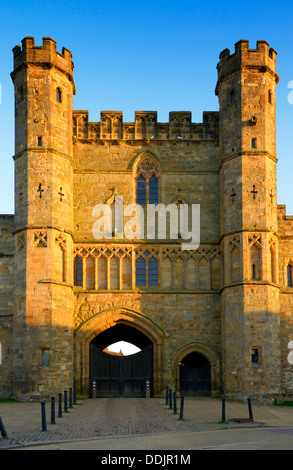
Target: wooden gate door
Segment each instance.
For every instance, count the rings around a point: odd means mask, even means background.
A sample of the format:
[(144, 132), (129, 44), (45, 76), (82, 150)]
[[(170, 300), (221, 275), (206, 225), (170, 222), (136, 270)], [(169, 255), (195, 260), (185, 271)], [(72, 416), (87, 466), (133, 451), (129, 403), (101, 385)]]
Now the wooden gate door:
[(96, 384), (96, 393), (98, 397), (146, 397), (146, 381), (149, 380), (151, 385), (151, 393), (153, 382), (153, 346), (149, 345), (138, 353), (128, 356), (117, 356), (105, 353), (91, 343), (90, 348), (90, 388), (94, 380)]
[(190, 367), (182, 364), (180, 367), (180, 393), (185, 396), (209, 396), (211, 392), (210, 367), (210, 364), (206, 364), (201, 366), (195, 367)]

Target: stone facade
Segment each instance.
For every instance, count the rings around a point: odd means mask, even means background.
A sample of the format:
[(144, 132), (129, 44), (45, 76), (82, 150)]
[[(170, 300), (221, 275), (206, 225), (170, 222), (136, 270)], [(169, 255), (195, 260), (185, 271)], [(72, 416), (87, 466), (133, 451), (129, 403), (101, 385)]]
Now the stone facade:
[[(101, 111), (100, 122), (90, 122), (88, 111), (72, 111), (72, 100), (75, 90), (71, 52), (64, 48), (60, 54), (53, 39), (43, 37), (43, 46), (36, 47), (31, 36), (14, 48), (14, 67), (12, 78), (15, 88), (15, 216), (0, 216), (0, 290), (0, 395), (27, 398), (49, 397), (75, 385), (79, 394), (87, 396), (91, 379), (89, 349), (91, 342), (101, 334), (117, 325), (127, 325), (146, 336), (153, 346), (153, 389), (156, 396), (163, 395), (166, 385), (180, 390), (180, 368), (185, 358), (195, 353), (210, 365), (210, 393), (240, 399), (251, 396), (261, 399), (280, 398), (293, 393), (293, 366), (288, 361), (288, 343), (293, 340), (293, 280), (290, 275), (293, 264), (293, 225), (283, 206), (277, 205), (276, 166), (276, 52), (264, 41), (257, 41), (257, 49), (250, 49), (247, 41), (238, 41), (233, 54), (227, 49), (220, 54), (216, 92), (219, 98), (219, 112), (203, 112), (203, 123), (192, 123), (191, 112), (170, 112), (168, 124), (157, 122), (157, 112), (135, 112), (135, 122), (125, 123), (121, 111)], [(124, 234), (114, 233), (110, 239), (97, 240), (92, 230), (97, 218), (93, 211), (96, 204), (112, 204), (116, 196), (123, 197), (124, 206), (137, 203), (138, 178), (143, 177), (146, 202), (151, 201), (153, 175), (157, 185), (157, 201), (166, 205), (196, 204), (200, 206), (200, 247), (192, 250), (182, 250), (182, 239), (167, 233), (165, 238), (138, 237), (132, 241)], [(146, 270), (144, 285), (138, 282), (138, 259)], [(124, 222), (131, 222), (129, 213)]]

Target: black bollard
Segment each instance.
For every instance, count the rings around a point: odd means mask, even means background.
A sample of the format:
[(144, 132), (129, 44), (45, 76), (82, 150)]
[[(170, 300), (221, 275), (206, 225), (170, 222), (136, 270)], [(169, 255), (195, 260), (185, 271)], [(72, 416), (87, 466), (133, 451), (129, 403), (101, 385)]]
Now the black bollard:
[(225, 413), (225, 399), (222, 399), (222, 422), (223, 424), (226, 420)]
[(177, 404), (176, 393), (175, 391), (173, 395), (174, 409), (173, 414), (177, 414)]
[(73, 403), (76, 404), (76, 386), (74, 386), (73, 395)]
[(57, 404), (59, 404), (58, 411), (58, 418), (62, 418), (62, 395), (60, 392), (58, 395), (59, 399), (59, 403)]
[(55, 397), (51, 397), (51, 424), (55, 424)]
[(169, 388), (170, 387), (166, 386), (166, 405), (168, 405), (168, 400), (169, 392)]
[(180, 411), (179, 419), (182, 420), (183, 420), (183, 416), (184, 404), (184, 396), (181, 396)]
[(70, 388), (69, 391), (69, 408), (72, 408), (73, 407), (72, 402), (72, 388)]
[(172, 409), (172, 389), (169, 389), (169, 409)]
[(47, 431), (46, 418), (45, 406), (45, 402), (41, 402), (41, 406), (42, 420), (42, 432), (46, 432)]
[(64, 412), (67, 412), (68, 408), (67, 401), (67, 391), (64, 391)]
[(249, 418), (253, 421), (254, 421), (253, 416), (252, 409), (251, 400), (252, 399), (248, 398), (248, 402), (249, 414)]
[(0, 415), (0, 429), (1, 435), (3, 438), (7, 438), (8, 437), (1, 417)]

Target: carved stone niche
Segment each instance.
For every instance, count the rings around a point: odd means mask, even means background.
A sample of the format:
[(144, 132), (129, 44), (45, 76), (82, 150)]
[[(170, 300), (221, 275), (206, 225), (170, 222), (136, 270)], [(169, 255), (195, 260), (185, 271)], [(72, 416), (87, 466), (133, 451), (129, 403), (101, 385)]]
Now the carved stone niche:
[(127, 140), (131, 140), (135, 138), (135, 127), (134, 123), (123, 123), (123, 139)]
[(74, 111), (73, 118), (73, 134), (75, 138), (80, 139), (87, 139), (88, 137), (88, 119), (89, 121), (88, 111)]
[(101, 111), (101, 122), (100, 126), (101, 128), (100, 133), (102, 139), (122, 139), (123, 121), (123, 113), (120, 111)]
[(146, 138), (151, 139), (156, 139), (157, 117), (157, 111), (135, 111), (135, 139), (142, 139)]
[(190, 139), (191, 135), (191, 112), (185, 111), (179, 112), (169, 112), (169, 124), (170, 128), (169, 133), (169, 138), (174, 139)]

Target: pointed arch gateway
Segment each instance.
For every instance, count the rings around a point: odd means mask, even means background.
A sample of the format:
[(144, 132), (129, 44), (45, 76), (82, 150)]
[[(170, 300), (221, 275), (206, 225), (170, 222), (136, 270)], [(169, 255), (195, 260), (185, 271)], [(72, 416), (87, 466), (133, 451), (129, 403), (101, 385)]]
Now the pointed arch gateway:
[[(124, 334), (126, 342), (130, 336), (134, 345), (137, 341), (142, 347), (142, 351), (132, 356), (128, 356), (129, 362), (127, 366), (127, 370), (132, 370), (141, 362), (147, 370), (151, 367), (151, 384), (153, 395), (157, 395), (162, 391), (163, 383), (164, 345), (165, 337), (163, 331), (151, 320), (147, 318), (140, 312), (126, 308), (112, 308), (99, 313), (84, 321), (75, 331), (75, 384), (80, 395), (89, 397), (91, 389), (91, 381), (98, 370), (104, 367), (104, 372), (100, 374), (105, 377), (105, 371), (112, 367), (106, 360), (110, 359), (108, 356), (103, 363), (103, 358), (98, 359), (98, 355), (102, 353), (101, 347), (106, 348), (108, 338), (118, 338), (117, 334)], [(127, 391), (124, 396), (139, 396), (137, 385), (129, 383), (131, 379), (128, 375)], [(114, 392), (109, 389), (109, 396), (119, 396), (118, 384)], [(124, 385), (120, 383), (120, 392), (126, 383), (124, 380)], [(123, 377), (117, 378), (114, 379), (123, 382)], [(95, 360), (100, 361), (100, 363), (93, 366)], [(113, 367), (117, 367), (117, 360)], [(145, 353), (140, 359), (138, 356)], [(147, 348), (152, 352), (148, 353)]]
[(174, 364), (175, 386), (177, 390), (180, 390), (181, 394), (185, 396), (209, 396), (218, 391), (219, 367), (217, 354), (209, 347), (200, 343), (190, 343), (178, 351), (174, 357), (173, 364)]

